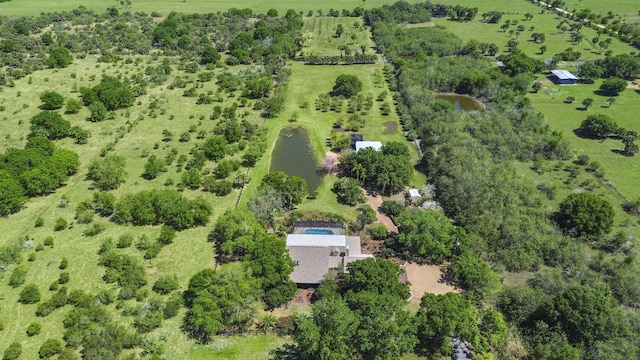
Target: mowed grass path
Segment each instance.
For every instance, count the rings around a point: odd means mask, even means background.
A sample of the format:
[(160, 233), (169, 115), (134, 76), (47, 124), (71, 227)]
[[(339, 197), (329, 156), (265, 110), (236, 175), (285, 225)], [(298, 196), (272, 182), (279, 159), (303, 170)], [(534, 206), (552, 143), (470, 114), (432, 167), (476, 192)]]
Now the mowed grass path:
[[(63, 0), (57, 1), (35, 0), (0, 2), (0, 14), (7, 16), (37, 15), (43, 12), (53, 12), (68, 11), (83, 6), (103, 13), (108, 7), (116, 7), (123, 11), (129, 11), (133, 12), (140, 11), (148, 12), (157, 11), (164, 15), (172, 11), (186, 13), (205, 13), (221, 11), (225, 11), (231, 8), (250, 8), (255, 13), (265, 13), (270, 9), (275, 9), (283, 13), (290, 9), (301, 11), (306, 15), (312, 9), (315, 13), (319, 8), (325, 12), (331, 8), (339, 10), (346, 9), (350, 10), (364, 4), (365, 8), (371, 8), (393, 3), (393, 1), (383, 0), (339, 0), (317, 1), (277, 0), (266, 1), (262, 0), (256, 0), (231, 2), (227, 0), (132, 0), (129, 8), (120, 7), (119, 2), (109, 1), (94, 2), (90, 3), (82, 0)], [(412, 3), (420, 2), (417, 0), (408, 0)]]
[[(574, 132), (588, 115), (601, 113), (610, 116), (620, 126), (640, 133), (640, 123), (637, 116), (640, 112), (640, 93), (631, 89), (627, 89), (615, 98), (617, 102), (610, 108), (606, 107), (606, 100), (610, 97), (597, 95), (595, 91), (599, 88), (599, 81), (592, 85), (582, 84), (570, 86), (559, 86), (547, 83), (537, 94), (529, 94), (535, 108), (542, 112), (548, 120), (551, 127), (555, 130), (560, 130), (576, 149), (578, 154), (584, 154), (601, 164), (606, 177), (621, 194), (629, 200), (636, 199), (640, 194), (638, 190), (640, 182), (640, 156), (628, 157), (619, 154), (613, 151), (625, 148), (621, 141), (612, 139), (600, 140), (587, 139), (578, 137)], [(586, 98), (595, 99), (592, 107), (586, 111), (582, 110), (581, 102)], [(574, 96), (577, 101), (572, 104), (563, 103), (568, 96)]]

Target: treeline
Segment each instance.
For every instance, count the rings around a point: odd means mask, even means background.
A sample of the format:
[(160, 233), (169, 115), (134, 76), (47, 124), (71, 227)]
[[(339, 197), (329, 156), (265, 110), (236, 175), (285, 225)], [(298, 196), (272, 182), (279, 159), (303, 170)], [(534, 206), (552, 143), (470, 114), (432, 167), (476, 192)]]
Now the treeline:
[(75, 152), (65, 149), (56, 147), (48, 138), (36, 136), (29, 139), (24, 149), (8, 149), (5, 154), (0, 154), (0, 216), (5, 216), (17, 212), (27, 200), (30, 197), (45, 195), (50, 193), (64, 184), (70, 176), (76, 173), (80, 164), (78, 156)]
[[(409, 33), (393, 22), (380, 23), (372, 22), (375, 39), (393, 50), (387, 57), (393, 68), (388, 67), (402, 122), (408, 137), (420, 139), (425, 154), (421, 163), (435, 189), (436, 195), (447, 216), (463, 229), (468, 237), (456, 233), (432, 216), (418, 213), (407, 216), (388, 204), (386, 211), (395, 213), (400, 232), (393, 249), (406, 251), (410, 254), (432, 253), (435, 260), (453, 258), (449, 275), (464, 274), (456, 265), (456, 252), (468, 252), (486, 265), (487, 259), (494, 270), (505, 269), (512, 271), (537, 270), (543, 265), (550, 266), (550, 270), (540, 271), (524, 285), (506, 287), (497, 297), (497, 307), (517, 330), (515, 334), (521, 350), (506, 346), (494, 348), (494, 354), (500, 357), (515, 356), (519, 358), (554, 359), (637, 358), (639, 331), (631, 324), (637, 322), (638, 286), (628, 281), (639, 273), (625, 231), (609, 235), (613, 221), (612, 206), (596, 195), (585, 193), (583, 197), (574, 194), (561, 203), (559, 215), (553, 216), (544, 204), (542, 187), (537, 187), (516, 174), (512, 162), (520, 161), (570, 160), (575, 155), (560, 134), (552, 131), (542, 116), (531, 107), (525, 95), (531, 87), (535, 74), (543, 67), (537, 62), (517, 50), (503, 58), (506, 67), (499, 69), (480, 56), (463, 55), (461, 49), (468, 45), (449, 35), (450, 43), (440, 47), (439, 54), (429, 48), (430, 35), (436, 43), (445, 37), (440, 29), (420, 29), (422, 39), (402, 40)], [(455, 92), (469, 94), (483, 102), (484, 110), (459, 113), (447, 102), (436, 100), (433, 92)], [(627, 57), (608, 57), (595, 65), (614, 72), (629, 70)], [(627, 256), (609, 256), (605, 252), (623, 251)], [(602, 252), (593, 257), (590, 247)], [(482, 271), (471, 271), (469, 275), (479, 275)], [(414, 236), (428, 232), (431, 236)], [(464, 270), (475, 268), (467, 265)]]
[(313, 65), (334, 65), (343, 64), (347, 65), (356, 64), (374, 64), (377, 62), (378, 56), (374, 54), (357, 54), (353, 55), (331, 56), (324, 56), (311, 54), (304, 57), (303, 60), (306, 64)]

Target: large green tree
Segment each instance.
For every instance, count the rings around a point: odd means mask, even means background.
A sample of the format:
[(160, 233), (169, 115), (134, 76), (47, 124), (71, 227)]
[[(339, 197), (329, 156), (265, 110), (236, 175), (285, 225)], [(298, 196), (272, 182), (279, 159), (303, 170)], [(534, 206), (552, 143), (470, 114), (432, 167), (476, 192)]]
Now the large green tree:
[(615, 214), (612, 205), (606, 200), (590, 192), (582, 192), (571, 194), (561, 202), (558, 217), (559, 224), (567, 231), (578, 236), (600, 236), (605, 235), (611, 231), (613, 225)]
[(54, 91), (48, 90), (40, 95), (40, 100), (43, 102), (42, 109), (47, 110), (55, 110), (61, 108), (64, 104), (64, 97), (58, 93)]
[(416, 211), (407, 211), (400, 215), (397, 219), (399, 233), (398, 242), (404, 246), (412, 256), (426, 257), (438, 263), (445, 261), (450, 259), (456, 247), (456, 244), (460, 245), (461, 242), (466, 242), (467, 236), (464, 230), (456, 226), (452, 225), (450, 220), (440, 211), (432, 210), (420, 210)]
[(290, 176), (281, 171), (269, 173), (263, 177), (261, 184), (261, 186), (270, 186), (282, 196), (286, 208), (292, 209), (301, 202), (308, 193), (306, 181), (297, 175)]
[(52, 68), (63, 68), (67, 66), (73, 62), (73, 58), (68, 50), (65, 48), (59, 47), (61, 48), (56, 48), (52, 49), (49, 56), (45, 61), (46, 65)]
[(579, 129), (581, 131), (588, 137), (600, 138), (604, 138), (616, 132), (618, 128), (617, 123), (613, 119), (606, 115), (602, 114), (597, 114), (595, 115), (590, 115), (584, 120), (583, 120)]
[(68, 136), (71, 128), (71, 124), (60, 116), (57, 112), (49, 111), (43, 111), (36, 115), (31, 120), (31, 132), (32, 136), (43, 136), (53, 140), (56, 139), (60, 139)]
[(363, 87), (362, 81), (355, 75), (347, 74), (341, 74), (336, 78), (332, 93), (333, 96), (342, 96), (346, 98), (350, 98), (361, 92)]
[(96, 159), (90, 164), (87, 177), (91, 180), (93, 180), (96, 187), (101, 190), (113, 190), (118, 188), (125, 180), (127, 174), (126, 169), (126, 160), (123, 156), (115, 155), (109, 155), (105, 157)]

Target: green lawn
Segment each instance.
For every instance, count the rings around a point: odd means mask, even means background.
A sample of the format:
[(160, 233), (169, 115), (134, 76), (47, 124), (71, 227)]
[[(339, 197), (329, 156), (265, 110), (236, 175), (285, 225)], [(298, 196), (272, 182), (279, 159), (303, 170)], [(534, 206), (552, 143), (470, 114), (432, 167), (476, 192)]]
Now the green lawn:
[(283, 339), (274, 335), (255, 335), (251, 336), (216, 337), (210, 345), (202, 346), (196, 346), (189, 351), (187, 359), (192, 360), (219, 359), (222, 360), (259, 360), (268, 358), (270, 351), (275, 349), (284, 343)]
[[(602, 165), (605, 175), (615, 189), (628, 199), (634, 199), (638, 197), (638, 184), (640, 184), (640, 156), (628, 157), (619, 154), (613, 151), (624, 149), (620, 140), (608, 139), (603, 141), (581, 138), (575, 135), (574, 131), (589, 114), (601, 113), (612, 117), (618, 125), (627, 129), (640, 132), (640, 125), (636, 116), (640, 111), (640, 93), (629, 88), (616, 97), (616, 103), (610, 108), (605, 107), (607, 97), (595, 94), (600, 82), (591, 85), (582, 84), (569, 86), (559, 86), (547, 83), (537, 94), (530, 94), (533, 105), (544, 114), (553, 130), (561, 130), (579, 154), (585, 154)], [(582, 110), (581, 101), (588, 97), (594, 99), (594, 105), (588, 110)], [(572, 104), (563, 103), (568, 96), (576, 97), (576, 103)]]
[(569, 11), (584, 9), (588, 9), (597, 14), (605, 15), (610, 11), (611, 11), (627, 21), (636, 22), (640, 21), (639, 11), (640, 13), (640, 3), (635, 0), (616, 0), (613, 2), (606, 2), (595, 0), (569, 0), (564, 2), (566, 3), (565, 8)]

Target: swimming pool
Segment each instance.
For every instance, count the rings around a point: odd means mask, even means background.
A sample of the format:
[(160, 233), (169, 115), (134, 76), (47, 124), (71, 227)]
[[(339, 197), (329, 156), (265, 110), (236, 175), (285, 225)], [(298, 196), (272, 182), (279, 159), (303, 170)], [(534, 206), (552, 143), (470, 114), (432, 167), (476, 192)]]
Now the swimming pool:
[(304, 229), (304, 234), (325, 235), (334, 235), (334, 233), (332, 230), (326, 229), (307, 229), (305, 231)]

